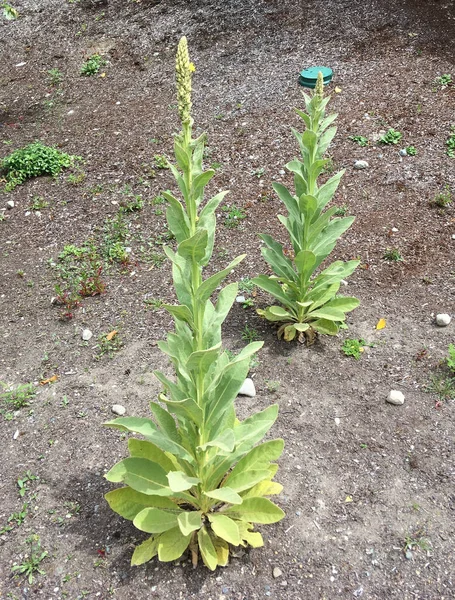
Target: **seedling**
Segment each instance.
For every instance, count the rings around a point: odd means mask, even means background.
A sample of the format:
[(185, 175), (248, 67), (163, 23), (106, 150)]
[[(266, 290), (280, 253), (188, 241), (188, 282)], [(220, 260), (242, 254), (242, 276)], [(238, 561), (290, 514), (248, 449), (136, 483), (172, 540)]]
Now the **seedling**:
[(448, 348), (448, 353), (449, 355), (446, 360), (449, 369), (455, 376), (455, 345), (451, 343)]
[(256, 169), (251, 172), (251, 175), (256, 176), (258, 179), (262, 177), (265, 173), (265, 168), (261, 167), (261, 168)]
[(354, 136), (349, 136), (348, 139), (355, 142), (360, 146), (363, 147), (367, 146), (369, 142), (367, 138), (363, 136), (357, 135), (352, 135)]
[(17, 512), (10, 515), (7, 520), (7, 525), (3, 526), (0, 530), (0, 536), (14, 529), (14, 527), (18, 527), (23, 524), (28, 513), (28, 504), (24, 503), (21, 510)]
[(4, 391), (0, 395), (0, 399), (15, 410), (18, 410), (24, 407), (29, 407), (29, 401), (35, 397), (36, 393), (36, 388), (32, 383), (26, 384), (21, 384), (14, 388), (0, 381), (0, 385)]
[(455, 398), (455, 377), (448, 376), (442, 373), (438, 373), (432, 375), (430, 379), (430, 383), (426, 386), (426, 391), (436, 394), (441, 402), (444, 401), (450, 400)]
[(230, 228), (235, 228), (240, 225), (240, 221), (246, 218), (246, 214), (244, 210), (240, 208), (235, 205), (226, 205), (222, 207), (222, 211), (226, 213), (225, 217), (224, 222), (225, 227)]
[(163, 196), (159, 195), (158, 195), (151, 200), (150, 203), (152, 206), (161, 205), (166, 203), (166, 199)]
[(242, 302), (242, 308), (244, 308), (245, 309), (254, 307), (254, 302), (252, 299), (248, 298)]
[(364, 351), (364, 347), (368, 344), (362, 339), (345, 339), (341, 348), (341, 349), (346, 356), (353, 356), (357, 360), (359, 360), (362, 352)]
[(333, 216), (340, 217), (344, 217), (348, 214), (349, 210), (349, 206), (346, 204), (343, 205), (338, 207), (337, 206)]
[(23, 498), (28, 490), (28, 483), (34, 481), (39, 480), (39, 477), (34, 475), (28, 470), (25, 473), (22, 477), (17, 480), (17, 484), (19, 489), (19, 496)]
[(98, 74), (101, 68), (106, 65), (106, 61), (103, 57), (98, 54), (92, 54), (86, 61), (83, 65), (80, 70), (80, 75), (89, 77)]
[(130, 213), (139, 211), (143, 209), (144, 205), (144, 201), (141, 195), (136, 195), (133, 199), (120, 205), (120, 211), (124, 213)]
[(276, 380), (265, 380), (265, 382), (267, 389), (270, 393), (276, 393), (279, 389), (281, 385), (281, 382)]
[(48, 556), (48, 552), (42, 550), (39, 536), (35, 534), (26, 539), (26, 543), (29, 544), (29, 550), (21, 564), (14, 564), (11, 571), (17, 575), (26, 575), (29, 584), (32, 585), (34, 581), (34, 575), (37, 573), (45, 576), (45, 572), (40, 567), (40, 563)]
[(48, 206), (49, 206), (49, 202), (45, 201), (43, 197), (37, 196), (33, 196), (32, 200), (29, 206), (29, 209), (34, 211), (38, 211), (42, 210)]
[(10, 191), (30, 178), (45, 175), (57, 176), (63, 169), (71, 166), (79, 157), (66, 154), (54, 147), (47, 146), (37, 141), (15, 151), (3, 159), (0, 163), (0, 171), (3, 171), (6, 182), (5, 191)]
[(441, 87), (445, 87), (451, 84), (452, 84), (452, 78), (451, 74), (443, 74), (443, 75), (436, 77), (435, 81), (434, 82), (435, 84)]
[(51, 86), (56, 87), (60, 85), (62, 81), (63, 77), (63, 75), (61, 71), (57, 68), (53, 68), (49, 70), (48, 69), (47, 73), (49, 77)]
[(423, 531), (418, 531), (413, 534), (406, 536), (404, 541), (403, 552), (421, 550), (428, 553), (431, 549), (431, 544), (429, 540), (425, 537)]
[(402, 138), (402, 133), (392, 128), (390, 128), (379, 140), (378, 144), (389, 145), (395, 145), (399, 143), (399, 142)]
[(3, 15), (6, 20), (15, 20), (19, 18), (19, 14), (17, 10), (11, 5), (9, 3), (3, 2), (0, 6), (3, 10)]
[(455, 125), (451, 125), (450, 132), (448, 139), (446, 141), (447, 150), (446, 153), (450, 158), (455, 158)]
[(70, 184), (75, 186), (79, 185), (84, 181), (85, 177), (86, 176), (84, 171), (80, 170), (76, 173), (72, 173), (68, 175), (67, 180)]
[(64, 306), (64, 311), (61, 316), (61, 320), (71, 320), (74, 316), (74, 310), (79, 307), (81, 303), (81, 299), (78, 293), (70, 289), (64, 288), (57, 283), (54, 288), (56, 295), (54, 299), (54, 303), (58, 305)]
[(412, 145), (405, 147), (406, 153), (407, 155), (411, 156), (415, 156), (417, 153), (417, 149)]
[(144, 301), (146, 305), (154, 310), (158, 310), (162, 308), (163, 307), (165, 303), (160, 299), (154, 298), (146, 298)]
[(155, 155), (154, 158), (154, 164), (157, 169), (162, 170), (169, 169), (169, 163), (167, 157), (163, 155)]
[(109, 358), (112, 358), (114, 354), (122, 348), (124, 344), (117, 330), (113, 330), (106, 334), (102, 334), (99, 338), (97, 346), (99, 350), (95, 358), (99, 359), (103, 356), (107, 354)]
[(241, 334), (241, 336), (242, 340), (247, 341), (245, 342), (251, 343), (259, 339), (259, 333), (256, 329), (252, 328), (251, 328), (247, 325), (246, 324)]
[(387, 248), (385, 252), (384, 251), (383, 259), (389, 261), (395, 262), (399, 262), (403, 261), (403, 259), (398, 249), (394, 248)]
[(243, 292), (252, 293), (256, 287), (252, 279), (250, 278), (241, 278), (238, 283), (238, 285), (239, 291)]
[(452, 199), (450, 186), (446, 183), (444, 190), (435, 195), (435, 196), (430, 202), (430, 204), (435, 205), (442, 208), (446, 208), (452, 204)]

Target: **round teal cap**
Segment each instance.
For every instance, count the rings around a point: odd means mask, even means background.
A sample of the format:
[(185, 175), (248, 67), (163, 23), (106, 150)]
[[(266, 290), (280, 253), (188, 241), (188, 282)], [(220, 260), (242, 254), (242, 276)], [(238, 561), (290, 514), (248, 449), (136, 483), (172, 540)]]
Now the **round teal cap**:
[(316, 85), (318, 74), (321, 71), (323, 75), (324, 86), (330, 83), (333, 76), (333, 72), (331, 68), (320, 66), (315, 66), (304, 70), (300, 73), (299, 80), (299, 84), (305, 87), (314, 89)]

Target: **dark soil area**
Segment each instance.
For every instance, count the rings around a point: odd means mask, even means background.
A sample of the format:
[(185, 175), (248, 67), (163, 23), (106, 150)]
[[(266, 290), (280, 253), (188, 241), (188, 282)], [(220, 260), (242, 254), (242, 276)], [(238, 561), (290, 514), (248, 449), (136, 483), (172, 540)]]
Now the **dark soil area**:
[[(453, 413), (455, 392), (441, 363), (455, 339), (454, 324), (438, 328), (433, 319), (438, 312), (455, 316), (455, 210), (432, 202), (441, 192), (455, 194), (455, 160), (446, 155), (446, 141), (455, 122), (455, 85), (437, 86), (436, 77), (454, 73), (455, 1), (416, 2), (366, 1), (212, 0), (19, 0), (13, 4), (20, 14), (18, 21), (0, 20), (0, 158), (36, 139), (84, 159), (57, 178), (38, 177), (0, 196), (0, 381), (10, 386), (32, 383), (37, 394), (18, 407), (2, 401), (0, 422), (3, 456), (0, 482), (0, 598), (92, 599), (131, 598), (254, 600), (264, 598), (303, 600), (345, 598), (425, 600), (454, 599), (455, 474)], [(208, 134), (206, 161), (218, 170), (211, 191), (230, 190), (219, 216), (213, 270), (245, 251), (248, 255), (232, 277), (246, 279), (244, 294), (259, 307), (267, 306), (267, 295), (249, 288), (247, 279), (266, 271), (257, 233), (265, 232), (287, 241), (276, 215), (284, 210), (271, 188), (272, 181), (292, 182), (283, 166), (298, 153), (291, 127), (303, 128), (292, 108), (304, 106), (297, 74), (307, 66), (326, 65), (333, 69), (331, 111), (338, 112), (338, 132), (330, 149), (331, 170), (347, 169), (334, 202), (357, 219), (336, 247), (330, 260), (360, 258), (362, 265), (349, 280), (346, 289), (362, 303), (348, 318), (349, 330), (336, 337), (321, 337), (311, 348), (277, 341), (274, 328), (237, 303), (225, 324), (225, 345), (234, 350), (243, 347), (246, 327), (266, 343), (252, 372), (258, 395), (237, 401), (241, 418), (278, 401), (281, 413), (271, 433), (287, 443), (276, 479), (285, 487), (277, 502), (288, 515), (280, 524), (260, 527), (266, 546), (235, 555), (226, 569), (193, 571), (189, 561), (129, 567), (132, 551), (142, 534), (110, 510), (102, 495), (112, 488), (102, 475), (126, 453), (126, 437), (101, 425), (112, 417), (111, 405), (122, 404), (129, 415), (148, 415), (148, 402), (160, 391), (152, 370), (169, 368), (156, 344), (173, 325), (158, 301), (173, 301), (171, 270), (162, 250), (167, 230), (160, 192), (176, 188), (170, 171), (160, 168), (160, 156), (172, 157), (173, 135), (179, 129), (174, 82), (175, 51), (180, 36), (187, 35), (195, 71), (192, 115), (198, 128)], [(87, 297), (64, 318), (55, 287), (71, 281), (71, 264), (58, 257), (68, 245), (79, 247), (90, 241), (98, 248), (104, 294)], [(12, 565), (27, 562), (26, 538), (36, 533), (47, 553), (33, 584), (11, 572)], [(345, 338), (363, 339), (368, 345), (358, 361), (340, 351)], [(80, 76), (85, 59), (97, 52), (106, 62), (95, 77)], [(377, 139), (391, 127), (404, 135), (399, 145), (377, 145)], [(385, 403), (392, 388), (406, 394), (402, 407)], [(234, 206), (247, 216), (231, 226), (229, 215)], [(117, 260), (115, 240), (128, 249), (124, 262)], [(365, 148), (348, 139), (355, 134), (369, 139)], [(399, 149), (413, 145), (416, 156), (400, 156)], [(403, 260), (384, 260), (385, 253), (396, 250)], [(369, 169), (353, 169), (355, 160), (368, 160)], [(84, 328), (94, 332), (89, 342), (81, 338)], [(117, 330), (109, 344), (99, 337)], [(61, 80), (52, 82), (51, 69), (57, 69)], [(375, 329), (380, 318), (387, 320), (385, 329)], [(55, 383), (38, 384), (57, 375)], [(283, 573), (273, 578), (274, 566)]]

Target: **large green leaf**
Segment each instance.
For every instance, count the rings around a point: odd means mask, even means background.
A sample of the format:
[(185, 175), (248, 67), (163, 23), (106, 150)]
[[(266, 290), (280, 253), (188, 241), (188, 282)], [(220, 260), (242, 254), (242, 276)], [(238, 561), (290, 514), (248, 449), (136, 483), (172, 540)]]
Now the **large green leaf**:
[(158, 543), (158, 557), (160, 561), (165, 562), (176, 560), (186, 551), (191, 539), (191, 535), (184, 536), (181, 532), (179, 527), (176, 527), (167, 531), (160, 536)]
[(229, 477), (228, 483), (230, 488), (239, 493), (250, 488), (261, 481), (266, 480), (270, 478), (270, 474), (268, 470), (264, 469), (253, 470), (252, 468), (248, 470), (235, 472), (235, 475)]
[(111, 491), (106, 494), (105, 498), (111, 509), (126, 519), (132, 521), (140, 511), (147, 507), (164, 508), (170, 510), (174, 510), (178, 511), (179, 507), (167, 497), (147, 495), (136, 491), (129, 487), (123, 487)]
[(243, 498), (258, 497), (276, 495), (280, 494), (283, 489), (282, 485), (276, 482), (269, 480), (265, 480), (260, 482), (250, 489), (243, 491), (241, 497)]
[(105, 423), (103, 425), (125, 431), (137, 433), (147, 436), (151, 435), (156, 430), (156, 426), (154, 422), (149, 418), (137, 417), (122, 417)]
[(213, 292), (220, 284), (240, 262), (244, 259), (246, 255), (245, 254), (238, 257), (231, 262), (226, 268), (219, 272), (213, 275), (204, 281), (199, 287), (196, 292), (196, 297), (197, 301), (203, 304), (208, 300)]
[(344, 313), (342, 310), (335, 308), (329, 308), (327, 305), (308, 313), (308, 315), (315, 319), (322, 319), (334, 321), (344, 321)]
[(253, 526), (249, 523), (241, 521), (237, 521), (241, 539), (245, 541), (249, 545), (254, 548), (262, 547), (264, 544), (263, 539), (260, 533), (252, 531)]
[(202, 518), (201, 520), (202, 512), (200, 511), (195, 511), (191, 512), (185, 511), (187, 512), (181, 512), (178, 516), (178, 523), (180, 530), (184, 536), (190, 535), (194, 531), (198, 530), (202, 524)]
[(228, 517), (228, 516), (217, 513), (209, 513), (208, 518), (211, 524), (211, 528), (215, 534), (234, 546), (238, 546), (241, 540), (240, 538), (239, 529), (235, 521)]
[(189, 236), (189, 228), (190, 226), (188, 218), (184, 210), (182, 205), (173, 195), (168, 192), (162, 192), (165, 199), (169, 202), (169, 206), (166, 211), (166, 218), (169, 228), (172, 232), (179, 243), (188, 238)]
[(172, 471), (167, 473), (167, 477), (169, 484), (170, 489), (174, 492), (180, 492), (185, 491), (190, 489), (202, 481), (198, 478), (189, 476), (185, 473), (181, 471)]
[(200, 262), (205, 256), (208, 239), (207, 231), (204, 229), (198, 229), (198, 231), (191, 237), (182, 241), (178, 246), (178, 254), (189, 261), (193, 261), (196, 263)]
[(150, 560), (158, 554), (158, 548), (159, 536), (152, 536), (135, 548), (132, 556), (131, 563), (132, 566), (138, 566), (144, 564)]
[(256, 470), (266, 469), (271, 461), (277, 460), (281, 456), (284, 446), (284, 441), (281, 439), (276, 439), (261, 444), (255, 447), (246, 454), (235, 466), (224, 482), (224, 485), (231, 487), (231, 482), (238, 474)]
[(293, 301), (288, 296), (276, 279), (272, 279), (266, 275), (261, 275), (253, 278), (253, 283), (265, 291), (271, 294), (275, 299), (279, 301), (290, 310), (293, 311)]
[(131, 456), (134, 457), (145, 458), (153, 462), (158, 464), (166, 471), (174, 469), (174, 463), (163, 451), (154, 444), (148, 441), (141, 440), (134, 438), (130, 438), (128, 441), (128, 448)]
[(218, 564), (218, 557), (217, 552), (210, 536), (205, 526), (203, 526), (198, 532), (198, 541), (199, 547), (204, 564), (211, 570), (214, 571)]
[(217, 489), (204, 492), (204, 495), (208, 497), (213, 499), (218, 500), (224, 503), (235, 504), (242, 504), (242, 497), (229, 487), (216, 488)]
[(215, 447), (219, 449), (224, 453), (230, 453), (233, 451), (235, 444), (235, 437), (233, 429), (226, 429), (214, 439), (207, 442), (201, 446), (201, 449), (204, 450), (208, 447)]
[(206, 350), (202, 350), (194, 352), (190, 355), (186, 364), (186, 368), (190, 371), (195, 371), (199, 373), (205, 374), (208, 370), (210, 366), (217, 358), (220, 352), (221, 344), (220, 342), (214, 346)]
[(149, 533), (162, 533), (177, 526), (178, 524), (178, 514), (170, 511), (161, 510), (157, 508), (146, 508), (137, 514), (133, 521), (134, 526), (140, 530)]
[(224, 513), (232, 518), (238, 519), (244, 521), (253, 523), (270, 524), (280, 521), (286, 514), (276, 505), (266, 498), (262, 497), (245, 498), (242, 505), (228, 508)]
[(155, 402), (151, 401), (150, 404), (150, 409), (154, 416), (161, 431), (166, 434), (169, 439), (178, 444), (181, 442), (180, 436), (177, 429), (174, 419), (168, 412)]
[(149, 495), (167, 496), (171, 496), (172, 492), (168, 484), (165, 470), (158, 464), (144, 458), (134, 458), (127, 458), (114, 466), (105, 476), (108, 481), (115, 482), (124, 482), (136, 491)]

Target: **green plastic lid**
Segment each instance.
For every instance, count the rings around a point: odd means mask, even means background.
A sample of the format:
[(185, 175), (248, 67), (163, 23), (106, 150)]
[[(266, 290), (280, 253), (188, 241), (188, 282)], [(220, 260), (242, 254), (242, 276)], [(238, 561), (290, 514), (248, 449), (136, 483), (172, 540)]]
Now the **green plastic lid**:
[(315, 66), (304, 70), (300, 73), (299, 80), (299, 84), (305, 87), (309, 88), (314, 89), (316, 85), (318, 74), (321, 71), (323, 75), (324, 86), (330, 83), (333, 76), (333, 72), (331, 68), (320, 66)]

